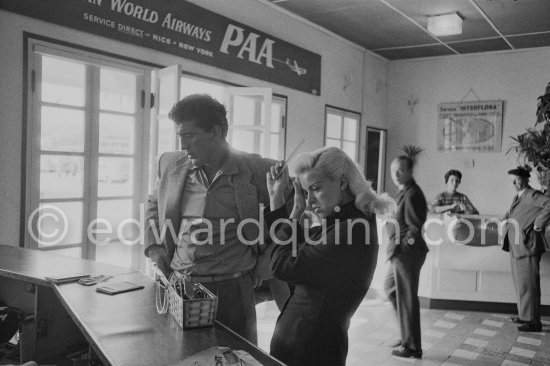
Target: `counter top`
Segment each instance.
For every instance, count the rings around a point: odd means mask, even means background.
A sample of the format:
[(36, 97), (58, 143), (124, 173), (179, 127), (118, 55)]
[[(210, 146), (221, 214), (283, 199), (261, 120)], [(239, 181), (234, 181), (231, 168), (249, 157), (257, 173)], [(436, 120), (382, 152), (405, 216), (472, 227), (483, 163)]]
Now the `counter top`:
[(89, 260), (67, 257), (42, 251), (26, 249), (18, 247), (5, 245), (0, 245), (0, 276), (12, 278), (43, 286), (51, 286), (51, 283), (45, 279), (45, 277), (65, 274), (80, 273), (88, 274), (92, 276), (103, 275), (113, 275), (136, 272), (130, 269), (96, 262)]
[(216, 346), (223, 346), (246, 351), (264, 365), (281, 365), (279, 362), (218, 322), (212, 327), (182, 330), (169, 314), (158, 314), (155, 303), (156, 282), (139, 272), (135, 273), (117, 276), (110, 281), (127, 281), (146, 286), (143, 290), (134, 291), (115, 295), (100, 294), (95, 291), (95, 286), (87, 287), (74, 283), (55, 285), (55, 291), (90, 343), (95, 345), (103, 362), (107, 364), (135, 366), (144, 365), (170, 365), (211, 347)]
[[(218, 322), (212, 327), (196, 329), (182, 330), (168, 313), (158, 314), (155, 303), (156, 283), (141, 272), (88, 260), (71, 258), (40, 251), (0, 245), (0, 277), (5, 277), (46, 287), (53, 291), (74, 322), (105, 365), (129, 366), (152, 365), (173, 365), (190, 356), (215, 346), (229, 347), (236, 350), (244, 350), (265, 366), (279, 366), (283, 364)], [(43, 277), (68, 273), (84, 273), (92, 275), (113, 275), (112, 282), (128, 281), (143, 285), (145, 289), (114, 295), (101, 294), (95, 291), (96, 286), (83, 286), (77, 283), (53, 284)]]

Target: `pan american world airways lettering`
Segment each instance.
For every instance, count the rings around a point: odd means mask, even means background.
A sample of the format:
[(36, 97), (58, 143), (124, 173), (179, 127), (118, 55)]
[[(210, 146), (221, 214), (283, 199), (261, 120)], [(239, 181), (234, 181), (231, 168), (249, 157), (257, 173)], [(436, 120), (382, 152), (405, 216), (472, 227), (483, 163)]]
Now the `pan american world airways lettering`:
[(183, 34), (194, 37), (194, 38), (208, 42), (210, 41), (212, 32), (203, 28), (197, 26), (183, 21), (172, 16), (169, 12), (162, 23), (163, 28), (164, 27)]
[[(155, 24), (159, 21), (159, 16), (158, 12), (133, 3), (126, 0), (111, 0), (111, 10), (140, 20), (148, 23)], [(176, 18), (169, 12), (164, 18), (161, 25), (163, 27), (203, 41), (209, 42), (211, 38), (211, 31)]]
[[(270, 68), (274, 68), (273, 63), (273, 50), (274, 40), (259, 35), (232, 24), (228, 24), (219, 51), (226, 54), (234, 55), (238, 58), (247, 60), (254, 63), (263, 65)], [(204, 41), (209, 42), (212, 37), (212, 31), (184, 21), (175, 17), (172, 13), (167, 13), (161, 23), (161, 27)], [(160, 17), (157, 11), (136, 4), (127, 0), (111, 0), (111, 10), (151, 24), (155, 24), (159, 22)]]
[[(266, 37), (262, 42), (260, 36), (261, 35), (249, 31), (245, 38), (245, 30), (242, 28), (229, 23), (227, 28), (219, 51), (226, 54), (230, 54), (230, 48), (238, 48), (237, 57), (243, 59), (246, 54), (249, 61), (259, 64), (263, 64), (269, 68), (273, 68), (273, 45), (276, 42)], [(258, 51), (258, 46), (261, 41), (260, 49)]]
[(265, 66), (274, 69), (273, 60), (284, 65), (299, 76), (307, 74), (307, 69), (299, 65), (297, 60), (288, 58), (284, 60), (273, 58), (273, 49), (276, 41), (251, 31), (244, 29), (233, 24), (228, 24), (220, 47), (220, 52), (225, 54), (234, 55), (241, 59), (246, 59), (251, 62)]
[[(241, 14), (226, 15), (210, 10), (213, 6), (202, 7), (204, 1), (159, 0), (0, 0), (1, 10), (89, 34), (91, 42), (100, 37), (149, 50), (148, 52), (159, 52), (187, 59), (251, 78), (319, 96), (321, 91), (321, 55), (277, 36), (265, 28), (265, 24), (256, 29), (248, 24), (249, 19)], [(467, 113), (494, 113), (491, 109), (480, 111), (468, 111)], [(502, 109), (500, 102), (498, 111), (497, 117), (501, 119)], [(44, 10), (37, 4), (48, 3)]]
[[(180, 12), (176, 11), (168, 12), (143, 5), (137, 0), (80, 0), (96, 7), (105, 8), (112, 12), (135, 21), (125, 24), (125, 20), (115, 17), (111, 19), (105, 14), (84, 13), (84, 19), (89, 22), (101, 25), (107, 28), (116, 29), (120, 32), (144, 39), (148, 39), (168, 45), (175, 45), (180, 49), (214, 59), (218, 57), (222, 60), (229, 61), (224, 55), (273, 69), (276, 61), (283, 68), (288, 68), (299, 77), (309, 74), (302, 60), (295, 56), (274, 58), (274, 48), (276, 44), (286, 54), (288, 47), (267, 35), (244, 26), (233, 24), (229, 21), (223, 26), (224, 21), (215, 23), (207, 17), (203, 21), (209, 24), (216, 24), (209, 27), (200, 26), (184, 20), (186, 18), (203, 20), (201, 16), (196, 16), (192, 7), (190, 9), (182, 8)], [(173, 34), (162, 32), (159, 27), (209, 44), (194, 44), (191, 40), (181, 39)], [(142, 26), (138, 25), (142, 21)]]

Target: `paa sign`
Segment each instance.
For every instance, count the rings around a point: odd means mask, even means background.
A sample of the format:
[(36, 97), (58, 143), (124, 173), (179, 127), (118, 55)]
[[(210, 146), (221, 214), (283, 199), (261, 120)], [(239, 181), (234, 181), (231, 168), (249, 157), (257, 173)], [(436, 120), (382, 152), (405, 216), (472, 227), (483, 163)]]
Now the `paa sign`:
[(185, 1), (131, 0), (1, 0), (0, 8), (49, 22), (94, 34), (190, 59), (227, 70), (316, 95), (320, 94), (320, 83), (321, 59), (319, 55)]

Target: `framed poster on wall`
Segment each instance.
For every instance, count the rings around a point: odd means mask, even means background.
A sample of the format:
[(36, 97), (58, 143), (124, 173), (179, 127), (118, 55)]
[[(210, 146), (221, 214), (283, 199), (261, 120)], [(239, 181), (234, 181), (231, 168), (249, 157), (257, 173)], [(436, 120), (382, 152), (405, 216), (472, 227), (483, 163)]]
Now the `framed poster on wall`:
[(493, 101), (458, 102), (450, 103), (442, 103), (438, 105), (438, 115), (437, 136), (438, 150), (445, 151), (495, 152), (501, 152), (502, 139), (503, 107), (504, 101), (500, 100)]

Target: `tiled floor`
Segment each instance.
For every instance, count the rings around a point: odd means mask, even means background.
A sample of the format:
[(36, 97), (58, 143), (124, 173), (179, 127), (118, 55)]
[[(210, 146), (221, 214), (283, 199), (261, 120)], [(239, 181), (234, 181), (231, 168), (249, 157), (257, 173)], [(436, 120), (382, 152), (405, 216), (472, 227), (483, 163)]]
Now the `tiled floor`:
[[(390, 304), (384, 299), (368, 295), (352, 319), (349, 334), (350, 344), (346, 366), (384, 365), (442, 365), (446, 366), (465, 365), (501, 365), (505, 366), (540, 365), (550, 365), (550, 317), (543, 318), (543, 331), (535, 333), (518, 332), (516, 325), (508, 321), (510, 314), (498, 314), (475, 312), (421, 309), (422, 326), (423, 360), (392, 358), (390, 344), (397, 339), (399, 333)], [(274, 303), (270, 301), (257, 305), (258, 317), (259, 346), (269, 352), (269, 344), (278, 311)]]

